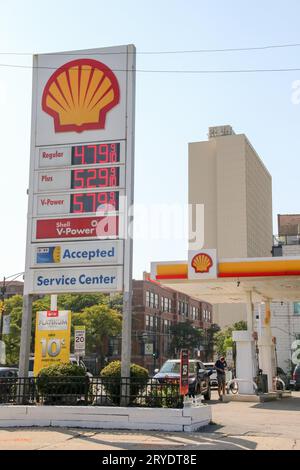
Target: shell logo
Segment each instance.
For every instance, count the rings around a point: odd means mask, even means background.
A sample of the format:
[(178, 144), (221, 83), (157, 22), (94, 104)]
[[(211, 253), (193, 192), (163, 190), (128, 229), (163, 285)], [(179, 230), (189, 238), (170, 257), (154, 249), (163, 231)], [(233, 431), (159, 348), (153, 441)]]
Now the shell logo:
[(81, 132), (85, 130), (105, 129), (106, 114), (119, 103), (120, 95), (119, 85), (117, 79), (112, 70), (102, 63), (92, 59), (80, 59), (66, 63), (55, 71), (49, 79), (44, 89), (42, 100), (42, 109), (54, 119), (54, 124), (55, 132)]
[(191, 264), (194, 269), (196, 273), (208, 273), (213, 264), (212, 258), (207, 254), (205, 253), (199, 253), (193, 257)]

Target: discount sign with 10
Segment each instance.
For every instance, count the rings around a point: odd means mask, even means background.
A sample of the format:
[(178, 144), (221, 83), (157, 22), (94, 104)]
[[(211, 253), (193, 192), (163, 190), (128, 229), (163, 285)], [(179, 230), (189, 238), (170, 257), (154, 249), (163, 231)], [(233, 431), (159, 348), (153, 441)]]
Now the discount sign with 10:
[(70, 359), (70, 341), (71, 319), (71, 312), (67, 311), (44, 311), (42, 312), (37, 312), (36, 320), (35, 343), (34, 375), (36, 376), (42, 368), (52, 365), (62, 363), (68, 363)]

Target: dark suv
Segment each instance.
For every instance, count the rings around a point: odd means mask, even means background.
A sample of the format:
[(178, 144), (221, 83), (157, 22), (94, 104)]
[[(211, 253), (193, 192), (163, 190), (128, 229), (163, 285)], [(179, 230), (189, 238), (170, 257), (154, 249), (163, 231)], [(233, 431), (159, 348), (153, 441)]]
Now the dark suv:
[[(204, 365), (201, 361), (197, 360), (189, 360), (189, 395), (195, 396), (196, 395), (203, 394), (205, 400), (210, 400), (211, 396), (210, 382), (209, 375), (210, 377), (210, 372), (206, 370)], [(180, 359), (172, 359), (165, 362), (160, 370), (153, 378), (156, 379), (161, 383), (179, 383), (180, 377)]]
[(293, 374), (293, 376), (291, 381), (291, 385), (292, 385), (295, 391), (300, 390), (300, 364), (298, 364), (295, 368)]

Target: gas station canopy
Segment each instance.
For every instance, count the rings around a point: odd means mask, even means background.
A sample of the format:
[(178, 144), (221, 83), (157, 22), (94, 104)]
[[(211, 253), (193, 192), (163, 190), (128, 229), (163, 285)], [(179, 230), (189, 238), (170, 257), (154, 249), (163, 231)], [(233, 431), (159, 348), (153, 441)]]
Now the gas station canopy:
[(287, 257), (283, 258), (262, 258), (228, 259), (220, 260), (217, 264), (216, 277), (212, 278), (202, 277), (200, 272), (198, 279), (189, 278), (189, 265), (188, 261), (166, 262), (155, 262), (151, 264), (151, 279), (181, 292), (212, 304), (233, 303), (246, 303), (248, 293), (252, 292), (252, 302), (273, 301), (293, 301), (300, 300), (300, 257)]

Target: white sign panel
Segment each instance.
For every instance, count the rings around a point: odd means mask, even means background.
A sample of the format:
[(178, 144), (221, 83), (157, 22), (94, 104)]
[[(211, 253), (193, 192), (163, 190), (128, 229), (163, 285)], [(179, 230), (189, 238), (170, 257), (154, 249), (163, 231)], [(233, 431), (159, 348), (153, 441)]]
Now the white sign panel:
[(216, 249), (202, 249), (200, 250), (189, 250), (188, 263), (188, 279), (210, 279), (217, 278), (217, 256)]
[(37, 112), (36, 142), (37, 146), (90, 142), (101, 140), (126, 139), (126, 95), (127, 75), (124, 71), (128, 69), (128, 46), (121, 46), (95, 50), (76, 51), (69, 53), (35, 55), (34, 66), (37, 71), (37, 101), (43, 105), (38, 107)]
[(37, 215), (43, 215), (47, 216), (52, 215), (65, 214), (69, 213), (70, 209), (70, 194), (53, 194), (55, 195), (50, 195), (34, 196), (34, 213)]
[(89, 268), (85, 267), (79, 268), (70, 268), (36, 269), (30, 271), (29, 293), (47, 293), (78, 292), (110, 292), (122, 290), (122, 281), (123, 271), (122, 267), (118, 266), (106, 267), (102, 266), (95, 268)]
[[(114, 163), (125, 164), (125, 141), (117, 140), (112, 143), (106, 141), (99, 143), (99, 139), (98, 142), (92, 142), (86, 146), (80, 145), (50, 146), (52, 147), (38, 147), (35, 156), (35, 169), (58, 168), (69, 167), (73, 165), (78, 167), (84, 162), (85, 165), (94, 165), (101, 162), (101, 166), (110, 165)], [(72, 163), (72, 152), (74, 161)]]
[[(93, 192), (96, 190), (100, 191), (102, 185), (104, 191), (116, 188), (125, 188), (125, 166), (113, 166), (94, 167), (90, 168), (69, 170), (70, 169), (60, 170), (46, 170), (36, 172), (35, 189), (35, 193), (45, 193), (51, 191), (86, 192)], [(89, 184), (89, 188), (83, 187), (87, 180)]]
[(85, 353), (85, 345), (86, 335), (86, 331), (84, 326), (75, 326), (74, 329), (74, 352), (75, 354), (84, 355)]
[(71, 172), (67, 170), (55, 171), (44, 170), (36, 173), (36, 183), (35, 187), (37, 192), (42, 192), (62, 190), (67, 190), (71, 189)]
[(24, 293), (103, 292), (130, 291), (132, 250), (132, 240), (125, 237), (124, 229), (132, 223), (128, 210), (133, 204), (134, 105), (135, 95), (135, 46), (127, 45), (117, 47), (40, 55), (34, 56), (33, 83), (31, 157), (28, 206), (28, 218), (26, 264)]
[(56, 167), (71, 166), (71, 147), (51, 147), (49, 148), (39, 148), (37, 153), (38, 157), (38, 163), (37, 167), (42, 168)]
[(113, 241), (92, 241), (87, 244), (86, 242), (62, 243), (49, 244), (45, 243), (32, 246), (32, 266), (39, 267), (46, 267), (90, 265), (119, 265), (123, 264), (123, 241), (111, 240)]
[(144, 346), (144, 354), (147, 355), (152, 355), (154, 350), (153, 347), (153, 343), (145, 343)]
[(68, 329), (69, 315), (69, 311), (59, 311), (59, 314), (50, 317), (48, 311), (39, 311), (38, 314), (38, 318), (37, 329), (40, 331), (65, 331)]

